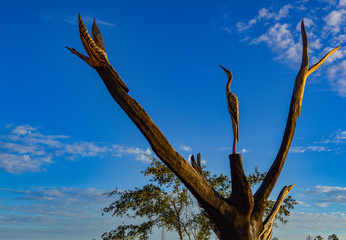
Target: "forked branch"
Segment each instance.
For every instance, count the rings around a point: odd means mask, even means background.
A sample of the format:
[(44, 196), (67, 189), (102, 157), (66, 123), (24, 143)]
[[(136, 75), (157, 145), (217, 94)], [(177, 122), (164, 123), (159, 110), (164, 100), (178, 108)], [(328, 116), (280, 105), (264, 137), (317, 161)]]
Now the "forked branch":
[(255, 205), (252, 216), (256, 219), (262, 218), (265, 207), (266, 202), (275, 185), (283, 167), (286, 158), (292, 141), (295, 130), (297, 118), (300, 114), (306, 79), (309, 75), (313, 72), (333, 53), (338, 50), (340, 46), (332, 50), (326, 55), (316, 64), (309, 69), (308, 48), (308, 43), (304, 25), (304, 21), (302, 19), (301, 26), (301, 30), (303, 46), (303, 50), (301, 67), (297, 75), (291, 100), (290, 108), (284, 134), (280, 148), (276, 157), (273, 163), (264, 180), (254, 196), (255, 201)]

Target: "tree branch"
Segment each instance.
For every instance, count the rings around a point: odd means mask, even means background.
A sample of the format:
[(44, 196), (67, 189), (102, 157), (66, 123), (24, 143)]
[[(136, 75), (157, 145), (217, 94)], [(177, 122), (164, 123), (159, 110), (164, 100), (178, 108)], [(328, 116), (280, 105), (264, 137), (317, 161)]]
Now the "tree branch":
[(101, 77), (110, 93), (114, 99), (130, 118), (148, 141), (152, 149), (159, 158), (160, 160), (164, 162), (185, 185), (199, 201), (208, 203), (208, 204), (217, 208), (218, 208), (225, 204), (219, 199), (214, 196), (212, 188), (210, 186), (203, 177), (194, 170), (191, 166), (170, 144), (166, 138), (141, 106), (141, 105), (125, 92), (114, 78), (114, 75), (105, 67), (97, 67), (95, 68)]
[(263, 223), (263, 229), (260, 235), (259, 236), (259, 240), (270, 240), (272, 236), (272, 230), (274, 222), (275, 217), (278, 212), (283, 201), (288, 194), (294, 186), (295, 185), (291, 185), (289, 186), (285, 186), (280, 193), (271, 212), (264, 222)]
[(173, 172), (185, 185), (197, 199), (205, 209), (217, 209), (223, 213), (231, 212), (231, 207), (221, 199), (216, 196), (212, 188), (204, 178), (196, 171), (191, 166), (171, 145), (140, 104), (127, 94), (128, 90), (125, 84), (110, 64), (103, 50), (104, 46), (96, 25), (94, 23), (94, 35), (97, 36), (97, 43), (102, 46), (97, 46), (93, 39), (89, 35), (79, 14), (79, 25), (81, 40), (90, 58), (78, 53), (75, 49), (67, 48), (73, 53), (81, 58), (97, 71), (107, 88), (113, 98), (130, 118), (148, 141), (152, 149), (161, 161), (169, 167)]
[(300, 114), (302, 102), (306, 80), (309, 74), (316, 70), (331, 54), (335, 52), (339, 48), (336, 48), (331, 51), (320, 61), (315, 65), (309, 69), (308, 68), (309, 63), (308, 56), (308, 43), (304, 25), (304, 21), (302, 19), (301, 27), (301, 31), (303, 44), (303, 48), (302, 61), (301, 66), (296, 78), (289, 111), (288, 117), (284, 134), (280, 148), (276, 157), (273, 163), (264, 180), (259, 188), (256, 192), (254, 196), (255, 204), (252, 215), (254, 219), (258, 220), (262, 218), (266, 203), (267, 200), (275, 185), (280, 174), (287, 156), (293, 137), (295, 130), (297, 118)]
[(231, 175), (232, 191), (231, 195), (228, 199), (231, 205), (236, 207), (239, 212), (244, 215), (250, 215), (253, 207), (254, 203), (251, 187), (244, 172), (240, 154), (229, 154), (229, 158), (231, 170)]

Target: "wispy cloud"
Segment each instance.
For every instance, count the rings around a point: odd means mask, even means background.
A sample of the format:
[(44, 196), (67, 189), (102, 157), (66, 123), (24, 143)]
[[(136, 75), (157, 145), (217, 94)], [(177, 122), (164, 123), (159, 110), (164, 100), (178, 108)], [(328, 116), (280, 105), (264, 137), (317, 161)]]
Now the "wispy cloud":
[[(232, 149), (232, 147), (227, 147), (221, 146), (217, 148), (216, 147), (215, 151), (231, 151)], [(243, 148), (239, 151), (242, 153), (246, 153), (249, 152), (249, 149), (245, 148)]]
[(292, 33), (290, 29), (291, 25), (286, 23), (282, 24), (277, 22), (275, 25), (269, 28), (267, 32), (258, 37), (251, 39), (250, 44), (259, 44), (263, 42), (269, 46), (277, 55), (276, 60), (284, 60), (289, 62), (292, 64), (297, 64), (299, 61), (299, 57), (301, 54), (301, 44), (294, 41)]
[(324, 139), (320, 140), (320, 143), (325, 144), (332, 144), (341, 145), (346, 144), (346, 131), (342, 130), (337, 130), (331, 134), (326, 138), (322, 138)]
[(311, 202), (318, 206), (322, 207), (326, 207), (330, 204), (337, 204), (346, 205), (346, 187), (321, 186), (317, 186), (313, 188), (309, 188), (302, 194), (299, 196), (310, 199), (310, 203)]
[[(40, 14), (42, 15), (38, 15), (38, 17), (44, 20), (57, 23), (61, 22), (70, 23), (68, 24), (78, 25), (78, 19), (77, 15), (75, 16), (61, 16), (50, 14)], [(100, 27), (100, 25), (108, 27), (116, 27), (116, 24), (113, 23), (108, 21), (96, 18), (97, 23)], [(94, 18), (93, 18), (89, 16), (84, 16), (82, 15), (83, 22), (86, 24), (92, 24)]]
[[(74, 25), (78, 25), (78, 20), (77, 16), (72, 16), (74, 17), (68, 16), (70, 17), (62, 17), (61, 20), (63, 20), (63, 21)], [(98, 25), (101, 25), (109, 27), (116, 27), (116, 24), (112, 23), (108, 21), (103, 20), (96, 18), (96, 21)], [(89, 16), (82, 16), (83, 22), (86, 24), (92, 24), (94, 19), (95, 18), (93, 18)]]
[(189, 146), (184, 145), (180, 145), (180, 149), (186, 152), (192, 152), (192, 148)]
[(289, 152), (292, 153), (303, 153), (307, 150), (306, 149), (305, 147), (297, 146), (294, 146), (290, 147), (290, 148)]
[(326, 147), (320, 146), (310, 146), (306, 147), (298, 146), (294, 146), (290, 148), (289, 152), (294, 153), (303, 153), (307, 151), (318, 152), (326, 151), (330, 151), (331, 150), (324, 148)]
[(293, 8), (292, 5), (288, 4), (286, 5), (285, 5), (280, 9), (276, 12), (269, 9), (265, 8), (260, 9), (257, 16), (250, 20), (246, 23), (240, 21), (236, 23), (236, 27), (239, 32), (243, 32), (251, 28), (257, 23), (262, 20), (268, 20), (273, 19), (277, 21), (279, 20), (287, 17), (289, 13), (289, 10)]
[(22, 125), (18, 126), (10, 126), (6, 129), (7, 133), (0, 136), (0, 168), (10, 173), (19, 174), (23, 172), (32, 172), (45, 171), (46, 166), (53, 163), (59, 159), (63, 158), (71, 160), (75, 160), (88, 157), (97, 157), (101, 158), (105, 156), (114, 156), (121, 157), (124, 155), (130, 155), (135, 157), (135, 159), (144, 162), (148, 162), (149, 160), (147, 156), (152, 154), (151, 149), (142, 149), (135, 147), (127, 147), (122, 145), (118, 145), (83, 141), (73, 141), (69, 136), (63, 135), (47, 135), (38, 131), (38, 129), (29, 125)]
[(279, 222), (279, 229), (282, 229), (283, 231), (274, 231), (274, 235), (280, 239), (284, 239), (297, 240), (306, 239), (306, 236), (310, 234), (314, 236), (318, 235), (322, 235), (326, 240), (331, 233), (336, 233), (340, 239), (345, 239), (346, 235), (344, 233), (346, 222), (346, 214), (343, 212), (321, 213), (316, 213), (297, 211), (292, 211), (289, 218), (289, 223), (284, 225)]
[(290, 150), (288, 151), (291, 153), (296, 153), (315, 152), (331, 152), (339, 154), (337, 153), (345, 152), (346, 150), (346, 131), (342, 130), (338, 130), (336, 131), (335, 131), (327, 137), (323, 137), (322, 139), (315, 141), (314, 142), (315, 145), (307, 146), (291, 146)]
[[(268, 8), (262, 8), (258, 11), (257, 15), (247, 21), (239, 21), (232, 24), (234, 27), (221, 28), (222, 30), (231, 33), (238, 32), (240, 35), (240, 41), (245, 42), (251, 45), (257, 45), (264, 44), (274, 52), (274, 60), (282, 62), (292, 68), (296, 69), (300, 65), (302, 46), (300, 36), (300, 23), (301, 19), (293, 19), (294, 13), (304, 14), (305, 25), (307, 29), (309, 43), (310, 61), (312, 65), (321, 59), (331, 49), (339, 45), (343, 46), (324, 64), (318, 74), (327, 76), (331, 91), (332, 90), (342, 97), (346, 97), (346, 60), (344, 60), (346, 55), (346, 48), (344, 44), (346, 41), (345, 27), (346, 17), (346, 5), (345, 0), (335, 1), (324, 1), (320, 0), (320, 8), (307, 8), (298, 2), (294, 5), (290, 4)], [(314, 17), (318, 14), (318, 18)]]
[(124, 155), (134, 155), (136, 160), (138, 160), (144, 162), (149, 162), (150, 160), (149, 156), (153, 153), (152, 152), (148, 147), (146, 150), (134, 147), (126, 147), (119, 145), (113, 145), (113, 151), (112, 152), (115, 156), (120, 157)]
[(336, 65), (330, 66), (328, 70), (329, 82), (331, 86), (334, 91), (338, 92), (339, 95), (343, 97), (346, 97), (346, 60), (343, 60), (341, 63)]
[(24, 232), (33, 238), (36, 234), (35, 230), (40, 229), (37, 239), (42, 239), (52, 233), (59, 233), (60, 238), (74, 238), (73, 235), (82, 235), (86, 239), (98, 238), (104, 231), (111, 230), (114, 223), (117, 219), (110, 220), (109, 217), (101, 217), (101, 209), (109, 204), (110, 199), (102, 195), (103, 191), (99, 189), (91, 188), (52, 187), (51, 187), (30, 187), (23, 189), (0, 189), (8, 199), (2, 199), (2, 203), (0, 206), (1, 217), (0, 219), (1, 239), (25, 239)]
[(218, 147), (214, 150), (219, 151), (225, 151), (232, 150), (232, 147), (228, 146), (229, 147), (221, 146), (219, 147)]

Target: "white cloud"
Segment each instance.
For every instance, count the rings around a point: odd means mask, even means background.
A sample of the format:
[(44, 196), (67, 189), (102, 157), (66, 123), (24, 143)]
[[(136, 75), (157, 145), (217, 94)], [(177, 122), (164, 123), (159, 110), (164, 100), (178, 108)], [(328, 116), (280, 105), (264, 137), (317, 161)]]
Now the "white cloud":
[(101, 156), (106, 153), (110, 151), (108, 146), (99, 146), (94, 143), (90, 142), (76, 142), (78, 143), (69, 144), (65, 144), (65, 148), (64, 150), (66, 154), (71, 154), (72, 156), (71, 155), (72, 158), (83, 157), (88, 157)]
[(268, 10), (269, 9), (263, 8), (259, 10), (258, 14), (258, 18), (259, 20), (264, 19), (268, 19), (266, 20), (273, 18), (274, 16), (275, 15)]
[(329, 67), (327, 73), (329, 78), (328, 79), (332, 89), (337, 92), (339, 96), (344, 97), (346, 97), (346, 60), (343, 60), (342, 62)]
[(297, 10), (303, 11), (307, 9), (303, 4), (300, 4), (297, 8), (296, 6)]
[(326, 16), (322, 19), (325, 21), (326, 25), (324, 28), (327, 32), (334, 34), (336, 34), (340, 33), (341, 28), (343, 28), (345, 27), (346, 17), (346, 10), (344, 9), (337, 9), (339, 10), (334, 10), (332, 11)]
[(253, 26), (253, 25), (257, 23), (257, 19), (251, 19), (247, 24), (242, 22), (238, 22), (236, 23), (236, 27), (239, 32), (242, 32), (247, 30)]
[(258, 37), (254, 38), (250, 41), (250, 44), (258, 44), (263, 42), (276, 53), (277, 57), (275, 58), (278, 60), (285, 60), (285, 61), (295, 65), (300, 61), (301, 53), (301, 48), (302, 48), (300, 43), (296, 43), (293, 38), (293, 35), (290, 29), (290, 25), (285, 23), (284, 24), (276, 23), (275, 25), (269, 28), (267, 32)]
[(126, 147), (119, 145), (113, 145), (114, 153), (115, 156), (120, 157), (123, 155), (133, 155), (137, 158), (135, 159), (138, 160), (142, 162), (148, 162), (150, 161), (150, 157), (147, 156), (150, 156), (152, 154), (151, 150), (148, 148), (145, 150), (139, 148), (131, 147)]
[(37, 130), (29, 125), (20, 125), (22, 126), (18, 126), (12, 130), (12, 133), (20, 135), (23, 135), (30, 134), (32, 130), (33, 131)]
[(189, 146), (182, 145), (181, 144), (180, 149), (186, 152), (192, 152), (192, 148)]
[(232, 33), (232, 32), (231, 28), (227, 27), (223, 27), (222, 29), (221, 27), (221, 30), (227, 32), (228, 33)]
[(316, 186), (316, 187), (309, 189), (306, 190), (302, 195), (302, 197), (306, 198), (310, 198), (313, 203), (318, 206), (323, 207), (327, 207), (328, 205), (333, 203), (336, 204), (346, 205), (346, 187), (342, 187), (322, 186)]
[(293, 146), (292, 148), (291, 146), (289, 152), (292, 153), (303, 153), (307, 150), (306, 149), (305, 147), (297, 146)]
[(332, 144), (339, 145), (339, 146), (346, 143), (346, 131), (342, 130), (338, 130), (331, 134), (330, 134), (328, 138), (325, 138), (320, 141), (320, 143), (325, 144)]
[(334, 142), (345, 142), (346, 140), (346, 131), (342, 131), (340, 130), (338, 131), (337, 132), (337, 133), (334, 139), (333, 138)]
[(262, 19), (266, 20), (273, 19), (277, 21), (279, 20), (287, 17), (291, 8), (293, 8), (292, 5), (288, 4), (284, 6), (276, 13), (277, 12), (269, 12), (271, 11), (265, 8), (260, 9), (257, 16), (252, 19), (247, 22), (249, 23), (240, 22), (240, 21), (236, 23), (236, 27), (239, 32), (243, 32), (253, 27), (257, 22), (262, 20)]
[(279, 11), (275, 16), (275, 20), (279, 20), (283, 18), (286, 18), (288, 16), (289, 12), (289, 10), (293, 8), (292, 5), (288, 4), (286, 5), (282, 8)]
[(120, 157), (125, 154), (135, 156), (136, 161), (149, 162), (148, 156), (152, 154), (150, 149), (145, 150), (134, 147), (127, 147), (119, 145), (112, 145), (108, 144), (82, 141), (75, 142), (71, 141), (70, 137), (63, 135), (46, 135), (41, 133), (35, 128), (29, 125), (22, 125), (20, 126), (11, 126), (7, 128), (8, 133), (0, 136), (0, 168), (10, 173), (19, 174), (23, 172), (34, 172), (45, 171), (45, 167), (50, 164), (54, 163), (54, 159), (58, 159), (60, 157), (71, 160), (75, 160), (87, 157), (91, 157), (116, 156)]
[(317, 145), (307, 146), (291, 146), (290, 150), (288, 151), (291, 153), (295, 153), (316, 152), (332, 152), (338, 154), (342, 153), (346, 151), (345, 147), (346, 139), (346, 131), (341, 130), (337, 130), (331, 134), (327, 137), (323, 137), (321, 140), (315, 141), (313, 143)]
[(244, 147), (241, 151), (241, 153), (245, 153), (249, 151), (245, 148)]
[(27, 154), (18, 154), (0, 153), (0, 168), (4, 169), (7, 172), (15, 174), (18, 174), (26, 171), (31, 172), (36, 172), (44, 170), (43, 167), (44, 166), (49, 164), (52, 163), (52, 157), (48, 155), (43, 157), (33, 157)]
[[(345, 26), (346, 16), (345, 0), (336, 1), (332, 0), (324, 1), (321, 0), (321, 8), (306, 8), (302, 5), (295, 7), (289, 4), (285, 5), (275, 12), (272, 8), (264, 8), (260, 9), (257, 15), (248, 21), (238, 21), (235, 27), (241, 35), (240, 42), (246, 42), (251, 45), (265, 44), (274, 52), (274, 59), (282, 62), (295, 69), (300, 66), (302, 46), (300, 36), (300, 30), (301, 26), (300, 21), (295, 20), (297, 24), (292, 24), (285, 23), (285, 19), (290, 16), (294, 16), (291, 11), (297, 12), (304, 10), (304, 20), (309, 42), (309, 47), (310, 61), (311, 65), (320, 60), (328, 51), (337, 46), (342, 45), (346, 42)], [(346, 97), (346, 71), (344, 59), (346, 55), (346, 51), (345, 47), (341, 47), (337, 52), (330, 56), (323, 66), (312, 76), (326, 76), (331, 90), (335, 92), (342, 97)], [(255, 32), (261, 31), (262, 28), (262, 34), (257, 34), (257, 36), (250, 36)], [(247, 31), (255, 26), (259, 26), (256, 30), (251, 32)], [(317, 83), (321, 81), (313, 81)], [(313, 16), (319, 16), (318, 18)]]
[(120, 224), (119, 219), (113, 218), (109, 216), (101, 216), (101, 208), (108, 206), (113, 200), (101, 194), (105, 191), (99, 189), (91, 188), (55, 187), (27, 187), (29, 188), (15, 190), (7, 189), (0, 189), (7, 198), (3, 198), (0, 207), (1, 216), (0, 221), (1, 239), (26, 239), (25, 234), (33, 239), (59, 239), (54, 237), (55, 234), (61, 239), (88, 239), (99, 238), (103, 232), (111, 230), (115, 224)]
[(310, 234), (314, 236), (319, 235), (323, 236), (325, 240), (332, 233), (336, 233), (340, 239), (345, 239), (346, 235), (344, 231), (346, 223), (346, 214), (342, 212), (322, 213), (300, 212), (296, 211), (292, 211), (288, 219), (290, 223), (284, 224), (279, 223), (278, 231), (277, 229), (273, 229), (273, 235), (280, 239), (284, 239), (297, 240), (306, 239), (306, 236)]
[(307, 151), (318, 152), (327, 151), (328, 149), (324, 148), (326, 147), (320, 146), (310, 146), (306, 147), (300, 146), (294, 146), (290, 148), (289, 152), (292, 153), (303, 153)]
[(326, 148), (325, 147), (317, 146), (310, 146), (306, 148), (308, 149), (307, 150), (313, 151), (316, 152), (326, 151)]

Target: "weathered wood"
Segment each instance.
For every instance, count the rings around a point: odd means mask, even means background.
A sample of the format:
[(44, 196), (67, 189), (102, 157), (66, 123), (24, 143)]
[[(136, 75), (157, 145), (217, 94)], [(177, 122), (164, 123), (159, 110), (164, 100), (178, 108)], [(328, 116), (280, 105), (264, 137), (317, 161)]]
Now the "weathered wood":
[(212, 189), (203, 177), (195, 171), (191, 165), (174, 149), (140, 104), (124, 91), (115, 79), (113, 74), (107, 68), (101, 67), (95, 68), (101, 77), (110, 93), (114, 99), (134, 123), (146, 138), (155, 154), (171, 169), (196, 197), (200, 201), (204, 201), (218, 208), (226, 204), (214, 196)]
[[(235, 145), (233, 145), (233, 154), (229, 155), (232, 184), (232, 195), (227, 199), (222, 198), (209, 184), (203, 177), (200, 154), (197, 155), (197, 164), (192, 156), (192, 166), (176, 151), (139, 103), (131, 97), (125, 84), (106, 58), (103, 40), (95, 21), (93, 25), (93, 33), (96, 43), (88, 35), (80, 17), (78, 26), (82, 28), (81, 39), (89, 57), (82, 54), (71, 48), (67, 48), (96, 70), (102, 79), (113, 98), (130, 118), (150, 144), (152, 149), (161, 161), (169, 167), (173, 172), (185, 185), (196, 198), (201, 207), (205, 210), (205, 214), (210, 221), (211, 227), (219, 238), (223, 240), (269, 240), (272, 233), (273, 220), (283, 200), (293, 186), (285, 187), (280, 194), (272, 212), (266, 220), (262, 222), (266, 202), (276, 183), (284, 164), (294, 134), (297, 118), (300, 114), (305, 84), (307, 76), (317, 69), (337, 48), (332, 50), (319, 62), (308, 70), (308, 63), (307, 40), (303, 20), (302, 25), (303, 52), (302, 63), (296, 79), (286, 126), (280, 149), (271, 167), (257, 192), (253, 195), (242, 166), (241, 155), (235, 153)], [(233, 136), (238, 136), (238, 129)]]
[(275, 217), (278, 212), (283, 201), (288, 194), (294, 186), (295, 185), (291, 185), (289, 186), (285, 186), (280, 193), (271, 212), (268, 216), (263, 223), (263, 229), (259, 237), (259, 240), (266, 240), (271, 239), (272, 235), (272, 231)]
[(231, 177), (232, 191), (231, 195), (228, 200), (231, 205), (235, 207), (238, 211), (240, 213), (248, 218), (249, 218), (252, 211), (254, 205), (254, 201), (251, 188), (244, 171), (240, 154), (230, 154), (229, 157), (231, 172)]

